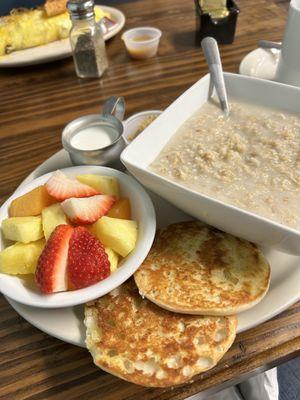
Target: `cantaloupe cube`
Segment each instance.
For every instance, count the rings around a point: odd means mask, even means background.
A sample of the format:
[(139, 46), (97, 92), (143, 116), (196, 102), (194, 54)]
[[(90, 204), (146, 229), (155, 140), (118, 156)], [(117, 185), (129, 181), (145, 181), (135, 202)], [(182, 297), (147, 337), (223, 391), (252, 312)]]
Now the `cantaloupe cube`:
[(0, 272), (13, 275), (20, 274), (28, 274), (35, 273), (36, 268), (39, 257), (45, 245), (45, 241), (46, 240), (42, 239), (38, 241), (25, 244), (23, 243), (16, 243), (0, 252)]
[(9, 216), (12, 217), (35, 216), (41, 214), (43, 208), (47, 207), (52, 204), (57, 202), (53, 197), (49, 195), (45, 187), (46, 186), (40, 186), (17, 198), (12, 201), (9, 207)]
[(105, 247), (105, 252), (107, 253), (110, 264), (110, 271), (111, 273), (117, 270), (119, 258), (118, 254), (110, 248)]
[(107, 216), (114, 218), (126, 219), (130, 219), (131, 217), (131, 209), (130, 202), (128, 198), (120, 198), (113, 206), (108, 213)]
[(42, 220), (40, 216), (33, 216), (29, 217), (11, 217), (6, 219), (2, 221), (2, 225), (1, 226), (4, 237), (7, 239), (19, 242), (26, 243), (36, 241), (44, 237), (44, 234), (42, 228)]
[(54, 204), (48, 207), (47, 207), (42, 210), (42, 221), (43, 229), (46, 240), (48, 240), (48, 239), (53, 231), (56, 227), (57, 226), (61, 224), (68, 224), (67, 219), (64, 213), (60, 204)]
[(84, 175), (79, 175), (75, 178), (80, 182), (92, 187), (93, 188), (98, 191), (102, 194), (112, 195), (116, 197), (117, 200), (120, 197), (119, 192), (119, 187), (118, 180), (114, 177), (106, 176), (102, 176), (94, 174), (82, 174)]
[(114, 218), (103, 216), (96, 222), (90, 227), (91, 231), (105, 247), (109, 247), (122, 256), (125, 257), (134, 249), (136, 243), (138, 230), (137, 222), (132, 220), (127, 220)]

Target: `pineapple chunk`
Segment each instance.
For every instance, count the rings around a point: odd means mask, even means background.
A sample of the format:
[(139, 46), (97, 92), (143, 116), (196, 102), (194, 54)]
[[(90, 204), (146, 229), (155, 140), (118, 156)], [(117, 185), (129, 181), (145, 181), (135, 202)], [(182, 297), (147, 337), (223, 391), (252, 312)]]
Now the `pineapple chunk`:
[(109, 211), (107, 215), (107, 216), (115, 218), (127, 219), (127, 220), (131, 218), (131, 209), (130, 202), (128, 198), (120, 198), (112, 207)]
[(112, 249), (123, 257), (125, 257), (134, 249), (136, 242), (138, 229), (136, 221), (114, 218), (104, 216), (101, 218), (91, 226), (91, 231), (105, 247), (108, 247)]
[(31, 274), (35, 273), (36, 268), (39, 257), (45, 245), (45, 242), (42, 238), (41, 240), (25, 244), (23, 243), (16, 243), (0, 252), (0, 272), (13, 275), (20, 274)]
[(14, 241), (25, 243), (36, 241), (44, 237), (42, 226), (42, 221), (40, 216), (32, 216), (30, 217), (14, 217), (8, 218), (2, 221), (2, 231), (5, 238)]
[(53, 231), (58, 225), (63, 224), (68, 224), (67, 219), (64, 213), (60, 204), (54, 204), (42, 210), (42, 221), (43, 229), (46, 240), (48, 240), (48, 239)]
[(46, 186), (39, 186), (27, 193), (17, 198), (12, 201), (9, 207), (9, 216), (13, 217), (36, 216), (40, 214), (44, 208), (52, 204), (57, 202), (53, 197), (49, 195), (45, 187)]
[(110, 248), (106, 247), (105, 246), (105, 251), (108, 256), (108, 259), (110, 263), (110, 272), (112, 273), (117, 270), (118, 265), (118, 261), (119, 257), (117, 253)]
[(116, 197), (116, 199), (119, 199), (120, 195), (119, 194), (119, 185), (117, 179), (113, 177), (109, 176), (102, 176), (94, 174), (82, 174), (84, 175), (79, 175), (75, 178), (80, 182), (92, 187), (93, 188), (101, 193), (101, 194), (112, 195)]

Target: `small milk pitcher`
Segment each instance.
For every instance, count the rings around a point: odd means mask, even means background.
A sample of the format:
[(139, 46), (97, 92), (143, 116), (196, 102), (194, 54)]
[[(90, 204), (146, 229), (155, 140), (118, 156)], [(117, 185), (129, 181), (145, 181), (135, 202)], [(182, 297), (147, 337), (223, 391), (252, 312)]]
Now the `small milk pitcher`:
[(300, 0), (291, 0), (289, 10), (287, 23), (285, 29), (281, 51), (279, 62), (275, 78), (276, 81), (296, 86), (300, 86), (300, 15)]

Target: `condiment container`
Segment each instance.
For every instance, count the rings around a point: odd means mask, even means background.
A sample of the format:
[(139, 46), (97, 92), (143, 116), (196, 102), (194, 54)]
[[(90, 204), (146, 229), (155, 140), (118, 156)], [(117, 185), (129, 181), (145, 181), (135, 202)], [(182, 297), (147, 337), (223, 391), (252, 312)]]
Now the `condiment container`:
[(132, 58), (139, 59), (145, 59), (150, 58), (156, 55), (162, 33), (159, 29), (152, 27), (138, 27), (125, 31), (122, 36), (122, 40), (124, 41), (126, 48), (129, 54)]
[(195, 40), (197, 45), (201, 46), (201, 41), (205, 36), (210, 36), (216, 39), (219, 44), (231, 44), (234, 40), (235, 31), (237, 22), (237, 18), (239, 13), (239, 9), (233, 0), (227, 0), (226, 5), (227, 10), (228, 8), (228, 15), (221, 18), (214, 18), (212, 13), (208, 13), (207, 10), (203, 10), (200, 4), (200, 0), (195, 0), (196, 20), (196, 25)]
[(94, 78), (101, 77), (108, 66), (108, 62), (106, 54), (105, 45), (101, 25), (95, 21), (94, 4), (94, 0), (68, 0), (67, 5), (72, 22), (72, 27), (70, 33), (70, 41), (73, 53), (73, 58), (77, 75), (81, 78)]
[(102, 114), (93, 114), (84, 116), (76, 119), (69, 123), (64, 129), (62, 133), (62, 143), (64, 148), (69, 154), (71, 160), (74, 165), (108, 165), (119, 160), (120, 154), (125, 147), (125, 142), (123, 138), (123, 126), (122, 121), (125, 111), (125, 100), (121, 97), (112, 96), (104, 103)]

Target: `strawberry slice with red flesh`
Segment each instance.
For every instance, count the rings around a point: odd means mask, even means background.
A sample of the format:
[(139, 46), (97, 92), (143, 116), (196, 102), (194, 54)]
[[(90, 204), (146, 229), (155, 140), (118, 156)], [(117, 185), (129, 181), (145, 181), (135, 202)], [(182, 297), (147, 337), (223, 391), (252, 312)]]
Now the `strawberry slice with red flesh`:
[(91, 197), (85, 198), (74, 198), (68, 199), (61, 203), (64, 212), (71, 221), (78, 224), (91, 224), (98, 220), (102, 216), (106, 215), (113, 205), (115, 201), (115, 197), (108, 195), (96, 195)]
[(63, 291), (67, 290), (68, 287), (67, 282), (67, 263), (69, 242), (73, 232), (74, 228), (68, 225), (58, 225), (52, 233), (45, 246), (39, 258), (35, 275), (37, 285), (42, 293), (46, 293), (46, 294)]
[(110, 262), (102, 244), (84, 227), (75, 227), (69, 243), (68, 260), (67, 272), (69, 285), (69, 289), (80, 289), (94, 284), (106, 278), (110, 275)]
[(93, 196), (100, 193), (98, 191), (91, 187), (78, 181), (70, 179), (66, 176), (60, 171), (58, 169), (50, 178), (45, 185), (47, 190), (50, 195), (59, 201), (62, 201), (66, 199), (73, 198), (81, 198)]

